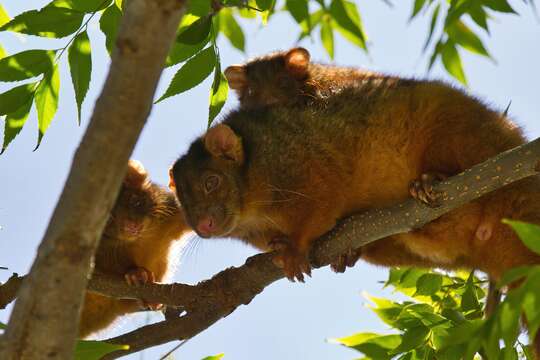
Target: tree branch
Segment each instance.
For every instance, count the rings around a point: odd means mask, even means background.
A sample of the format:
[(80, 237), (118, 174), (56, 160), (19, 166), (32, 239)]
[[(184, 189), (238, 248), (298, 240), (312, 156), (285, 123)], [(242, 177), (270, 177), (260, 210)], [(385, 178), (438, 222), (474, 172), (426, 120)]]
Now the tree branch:
[[(210, 279), (193, 286), (183, 284), (161, 285), (154, 285), (141, 288), (131, 288), (121, 281), (96, 276), (90, 283), (90, 288), (96, 291), (117, 297), (133, 297), (180, 307), (187, 312), (181, 317), (146, 326), (107, 341), (114, 343), (131, 345), (129, 350), (116, 352), (108, 355), (105, 359), (112, 359), (153, 346), (171, 341), (191, 338), (232, 312), (241, 304), (247, 304), (268, 285), (284, 277), (283, 271), (273, 265), (271, 252), (256, 255), (248, 259), (243, 266), (224, 270)], [(348, 249), (362, 246), (381, 238), (413, 230), (422, 226), (446, 213), (488, 193), (520, 179), (537, 174), (540, 170), (540, 138), (529, 143), (501, 154), (464, 172), (436, 185), (434, 189), (442, 194), (441, 206), (435, 209), (429, 208), (412, 199), (400, 204), (384, 209), (375, 209), (348, 218), (339, 223), (331, 232), (317, 240), (311, 253), (311, 262), (314, 267), (321, 267), (329, 264)]]
[(78, 318), (92, 258), (99, 241), (100, 236), (126, 170), (126, 164), (151, 109), (153, 97), (168, 51), (174, 39), (179, 22), (185, 7), (185, 0), (132, 0), (127, 2), (117, 39), (109, 73), (103, 91), (98, 99), (87, 130), (75, 154), (68, 178), (29, 275), (22, 285), (7, 328), (0, 341), (0, 358), (8, 360), (51, 358), (67, 359), (72, 358), (78, 327)]

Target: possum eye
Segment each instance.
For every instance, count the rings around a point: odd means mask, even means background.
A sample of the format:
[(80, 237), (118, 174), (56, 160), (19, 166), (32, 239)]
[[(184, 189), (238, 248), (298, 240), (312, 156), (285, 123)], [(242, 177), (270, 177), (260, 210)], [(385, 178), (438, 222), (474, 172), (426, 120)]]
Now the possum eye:
[(135, 196), (132, 196), (130, 199), (129, 204), (130, 202), (130, 207), (135, 208), (140, 208), (142, 205), (142, 201), (139, 197)]
[(210, 175), (205, 179), (204, 184), (205, 191), (207, 194), (210, 193), (218, 187), (220, 183), (220, 177), (216, 175)]

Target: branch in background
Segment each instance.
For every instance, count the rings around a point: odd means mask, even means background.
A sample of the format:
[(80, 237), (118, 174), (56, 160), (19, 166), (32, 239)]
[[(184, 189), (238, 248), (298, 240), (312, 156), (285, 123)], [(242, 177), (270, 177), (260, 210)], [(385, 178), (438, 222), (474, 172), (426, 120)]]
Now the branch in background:
[[(501, 154), (435, 186), (435, 190), (442, 194), (441, 206), (435, 209), (429, 208), (412, 199), (392, 207), (372, 210), (348, 218), (339, 223), (331, 232), (317, 241), (311, 253), (311, 262), (314, 267), (321, 267), (327, 265), (348, 249), (360, 247), (378, 239), (418, 228), (448, 212), (503, 186), (532, 175), (536, 175), (540, 170), (540, 138), (529, 143)], [(241, 304), (247, 304), (268, 285), (284, 277), (283, 272), (272, 264), (272, 253), (254, 255), (241, 267), (224, 270), (211, 279), (194, 286), (181, 284), (148, 286), (144, 288), (134, 289), (119, 281), (112, 282), (102, 278), (93, 279), (90, 284), (93, 289), (117, 297), (135, 297), (182, 307), (186, 314), (178, 318), (146, 326), (108, 341), (112, 343), (126, 344), (130, 346), (129, 350), (112, 353), (105, 358), (112, 359), (153, 346), (171, 341), (191, 338), (232, 312)]]
[[(89, 289), (105, 295), (121, 298), (142, 298), (151, 302), (159, 302), (186, 310), (184, 315), (179, 317), (167, 316), (167, 320), (156, 324), (145, 326), (127, 334), (108, 340), (110, 343), (129, 344), (131, 349), (110, 354), (105, 358), (112, 359), (171, 341), (191, 338), (232, 312), (241, 304), (247, 304), (268, 285), (284, 277), (283, 272), (273, 265), (271, 252), (250, 257), (242, 267), (230, 268), (195, 286), (182, 284), (157, 284), (140, 287), (129, 287), (124, 281), (108, 276), (95, 274), (89, 283)], [(436, 185), (434, 189), (442, 194), (441, 206), (435, 209), (429, 208), (412, 199), (398, 205), (384, 209), (376, 209), (345, 219), (330, 232), (316, 242), (311, 253), (311, 263), (315, 268), (327, 265), (348, 249), (362, 246), (381, 238), (415, 229), (466, 203), (512, 182), (537, 174), (540, 169), (540, 138), (527, 144), (501, 154), (458, 175)]]
[(0, 309), (4, 309), (8, 304), (14, 300), (17, 295), (18, 290), (22, 284), (24, 277), (20, 277), (15, 272), (8, 280), (8, 281), (0, 286)]
[(7, 328), (0, 341), (0, 358), (8, 360), (17, 359), (37, 359), (47, 357), (65, 359), (72, 358), (78, 327), (78, 318), (91, 261), (107, 217), (121, 184), (129, 157), (149, 114), (155, 90), (169, 49), (174, 39), (185, 5), (184, 0), (132, 0), (127, 2), (112, 57), (111, 67), (103, 91), (98, 99), (87, 130), (75, 154), (68, 178), (31, 270), (20, 290)]

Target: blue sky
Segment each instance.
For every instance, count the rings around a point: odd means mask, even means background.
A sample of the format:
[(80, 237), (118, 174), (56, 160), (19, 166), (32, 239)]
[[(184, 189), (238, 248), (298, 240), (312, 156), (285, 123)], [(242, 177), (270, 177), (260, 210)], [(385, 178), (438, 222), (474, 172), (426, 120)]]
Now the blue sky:
[[(366, 307), (362, 292), (378, 295), (390, 295), (390, 291), (382, 291), (381, 281), (386, 280), (387, 270), (361, 263), (343, 275), (335, 275), (328, 269), (317, 270), (305, 284), (295, 284), (282, 280), (269, 287), (250, 304), (239, 308), (232, 314), (187, 343), (174, 354), (176, 359), (199, 359), (211, 354), (225, 352), (225, 359), (352, 359), (360, 356), (354, 351), (326, 342), (327, 338), (349, 335), (359, 331), (386, 331), (385, 327)], [(66, 178), (74, 151), (84, 131), (108, 67), (109, 60), (104, 50), (104, 38), (93, 21), (90, 30), (93, 53), (93, 81), (82, 112), (82, 126), (77, 125), (75, 104), (65, 55), (61, 61), (61, 96), (59, 110), (39, 149), (33, 153), (37, 136), (36, 116), (34, 111), (23, 130), (0, 160), (0, 266), (8, 266), (10, 271), (0, 271), (0, 282), (8, 278), (12, 271), (23, 274), (28, 271)], [(496, 15), (486, 45), (497, 62), (463, 53), (464, 64), (469, 81), (469, 91), (499, 109), (503, 110), (511, 99), (510, 114), (531, 139), (540, 136), (540, 24), (522, 1), (512, 1), (522, 16)], [(335, 64), (359, 66), (403, 76), (426, 77), (426, 59), (421, 52), (429, 19), (424, 16), (408, 24), (412, 1), (396, 1), (393, 9), (386, 6), (382, 0), (358, 3), (370, 41), (370, 56), (337, 37)], [(189, 92), (164, 101), (154, 108), (132, 157), (143, 163), (156, 183), (167, 184), (167, 167), (186, 150), (191, 140), (204, 131), (206, 125), (210, 79)], [(229, 266), (241, 265), (254, 250), (235, 240), (199, 240), (185, 252), (173, 281), (195, 283)], [(247, 38), (247, 55), (237, 51), (224, 38), (219, 42), (223, 65), (242, 62), (252, 56), (293, 46), (297, 37), (297, 27), (287, 14), (273, 17), (266, 28), (255, 22), (243, 25)], [(0, 33), (0, 42), (10, 54), (32, 48), (56, 48), (64, 46), (69, 39), (52, 40), (18, 36), (10, 33)], [(149, 321), (160, 320), (160, 315), (137, 315), (122, 320), (117, 326), (99, 335), (104, 338), (125, 332)], [(37, 0), (16, 1), (10, 0), (2, 4), (11, 15), (42, 6), (47, 1)], [(304, 40), (301, 44), (310, 50), (313, 60), (329, 62), (316, 35), (313, 40)], [(172, 343), (127, 357), (131, 359), (155, 359), (173, 347)], [(428, 77), (451, 81), (438, 63)], [(175, 70), (169, 69), (164, 73), (157, 95), (162, 94)], [(233, 109), (238, 103), (231, 93), (225, 109)], [(7, 321), (9, 310), (0, 312), (0, 321)], [(9, 84), (0, 84), (0, 93), (9, 88)]]

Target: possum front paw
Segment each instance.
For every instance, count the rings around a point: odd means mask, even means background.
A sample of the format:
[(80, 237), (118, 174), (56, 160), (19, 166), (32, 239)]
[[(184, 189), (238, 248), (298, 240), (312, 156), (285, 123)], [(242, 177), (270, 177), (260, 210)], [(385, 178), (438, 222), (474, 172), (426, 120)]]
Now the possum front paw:
[(310, 265), (307, 253), (299, 251), (291, 242), (287, 237), (278, 237), (271, 240), (269, 243), (270, 248), (278, 253), (273, 258), (274, 264), (279, 267), (282, 268), (287, 278), (293, 282), (297, 280), (300, 282), (305, 282), (304, 278), (304, 274), (311, 276), (311, 265)]
[[(155, 276), (153, 272), (143, 267), (135, 267), (124, 274), (124, 277), (129, 286), (138, 286), (151, 283), (155, 283)], [(152, 302), (148, 302), (142, 299), (140, 300), (143, 308), (156, 311), (163, 308), (163, 304), (159, 303)]]
[(431, 207), (436, 207), (440, 206), (439, 200), (441, 193), (434, 191), (433, 186), (435, 182), (444, 180), (448, 177), (441, 173), (425, 173), (420, 176), (420, 178), (412, 181), (409, 187), (409, 192), (412, 197), (424, 204)]

